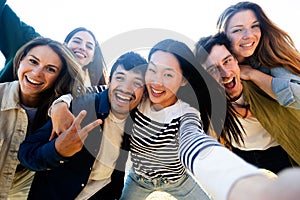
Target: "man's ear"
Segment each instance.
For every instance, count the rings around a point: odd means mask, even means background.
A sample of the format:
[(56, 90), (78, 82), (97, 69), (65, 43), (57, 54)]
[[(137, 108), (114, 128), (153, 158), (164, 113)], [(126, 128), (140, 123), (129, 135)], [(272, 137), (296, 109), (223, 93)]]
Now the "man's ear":
[(181, 82), (181, 86), (185, 86), (187, 83), (187, 82), (186, 78), (183, 77)]

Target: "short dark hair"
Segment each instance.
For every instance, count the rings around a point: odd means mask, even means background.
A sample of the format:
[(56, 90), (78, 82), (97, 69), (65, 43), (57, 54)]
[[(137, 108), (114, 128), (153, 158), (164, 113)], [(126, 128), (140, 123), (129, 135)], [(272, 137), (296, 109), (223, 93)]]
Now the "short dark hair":
[(208, 56), (211, 52), (212, 48), (216, 45), (220, 45), (220, 46), (224, 45), (229, 51), (231, 53), (232, 53), (231, 46), (231, 44), (228, 38), (225, 33), (217, 33), (217, 34), (204, 37), (200, 38), (195, 47), (195, 54), (197, 61), (201, 64), (203, 64), (206, 60)]
[(144, 77), (147, 67), (148, 64), (145, 58), (143, 58), (140, 54), (133, 52), (128, 52), (122, 55), (116, 60), (111, 69), (109, 79), (110, 81), (113, 74), (120, 65), (127, 71), (132, 70), (137, 73), (141, 73)]
[[(232, 140), (233, 140), (238, 144), (240, 144), (240, 141), (244, 142), (243, 137), (243, 132), (244, 130), (241, 124), (237, 118), (235, 114), (236, 112), (231, 103), (228, 96), (227, 97), (226, 104), (227, 108), (226, 113), (224, 124), (224, 126), (221, 133), (222, 138), (225, 140), (226, 145), (230, 145)], [(197, 61), (201, 64), (202, 64), (206, 61), (208, 56), (211, 52), (212, 48), (217, 45), (221, 45), (220, 46), (224, 45), (233, 56), (233, 54), (231, 48), (231, 44), (229, 39), (228, 38), (225, 33), (216, 33), (218, 34), (207, 36), (208, 37), (203, 37), (196, 43), (195, 54)]]

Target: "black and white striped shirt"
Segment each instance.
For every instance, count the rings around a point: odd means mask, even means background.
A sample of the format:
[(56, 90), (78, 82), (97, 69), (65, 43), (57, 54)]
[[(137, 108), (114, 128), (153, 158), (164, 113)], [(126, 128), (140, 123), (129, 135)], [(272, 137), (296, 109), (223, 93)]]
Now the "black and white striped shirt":
[[(139, 105), (138, 109), (135, 110), (133, 116), (134, 123), (133, 132), (131, 139), (131, 157), (134, 169), (136, 173), (147, 178), (163, 178), (172, 181), (176, 181), (184, 174), (186, 170), (179, 158), (179, 141), (182, 141), (187, 146), (194, 145), (189, 143), (189, 136), (181, 135), (190, 132), (189, 126), (186, 126), (183, 131), (183, 126), (189, 123), (197, 124), (198, 131), (197, 134), (201, 134), (206, 136), (203, 132), (199, 112), (186, 103), (179, 100), (173, 105), (159, 111), (151, 110), (150, 101), (146, 100)], [(220, 145), (214, 139), (207, 137), (205, 138), (213, 141), (213, 145)], [(189, 159), (186, 159), (188, 165)], [(189, 158), (191, 154), (186, 157)]]

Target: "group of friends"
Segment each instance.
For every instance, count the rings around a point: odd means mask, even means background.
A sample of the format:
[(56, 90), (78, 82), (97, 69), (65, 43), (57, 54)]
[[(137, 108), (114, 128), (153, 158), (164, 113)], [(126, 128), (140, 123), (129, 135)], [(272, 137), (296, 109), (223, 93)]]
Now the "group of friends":
[[(145, 199), (154, 191), (166, 191), (177, 199), (257, 200), (276, 199), (297, 199), (300, 195), (300, 137), (298, 133), (300, 114), (300, 55), (289, 35), (273, 23), (258, 4), (250, 2), (240, 2), (225, 9), (218, 19), (216, 34), (200, 38), (193, 51), (184, 43), (171, 38), (160, 41), (150, 49), (147, 60), (135, 52), (127, 52), (117, 58), (111, 68), (109, 76), (101, 49), (94, 34), (85, 28), (79, 27), (70, 32), (63, 43), (42, 36), (20, 19), (4, 0), (0, 0), (0, 49), (6, 59), (5, 65), (0, 73), (0, 125), (2, 129), (0, 135), (0, 199), (18, 200), (29, 199), (69, 200), (90, 199), (120, 200)], [(214, 103), (226, 105), (223, 115), (212, 116)], [(128, 158), (133, 164), (125, 178), (125, 171)], [(215, 130), (219, 126), (223, 127), (220, 133)]]

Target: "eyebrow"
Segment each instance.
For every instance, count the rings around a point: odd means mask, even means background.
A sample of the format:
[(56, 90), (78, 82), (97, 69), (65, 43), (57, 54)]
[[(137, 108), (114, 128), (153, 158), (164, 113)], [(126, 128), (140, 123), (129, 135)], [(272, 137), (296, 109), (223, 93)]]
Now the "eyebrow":
[(150, 60), (149, 65), (150, 63), (156, 67), (158, 66), (152, 61), (151, 62)]
[[(34, 58), (40, 62), (40, 59), (34, 55), (33, 54), (29, 54), (26, 56), (30, 56)], [(59, 67), (53, 64), (48, 64), (45, 66), (51, 66), (56, 68), (59, 69)]]
[[(125, 77), (125, 73), (123, 72), (115, 72), (115, 75), (124, 75)], [(144, 82), (144, 79), (143, 78), (136, 77), (133, 79), (141, 80), (139, 81)], [(136, 74), (140, 74), (142, 73), (137, 73), (133, 72)], [(130, 71), (129, 69), (128, 71)]]
[[(230, 57), (234, 57), (232, 56), (234, 55), (231, 54), (227, 55), (224, 59), (223, 57), (222, 62), (226, 60)], [(210, 65), (206, 68), (207, 70), (213, 67), (216, 67), (218, 65), (212, 64)]]
[[(77, 40), (83, 41), (83, 39), (79, 37), (76, 36), (72, 38), (77, 39), (79, 39)], [(95, 44), (93, 42), (87, 41), (87, 43), (92, 45), (95, 46)]]
[[(230, 27), (230, 29), (235, 28), (243, 27), (243, 24), (240, 24)], [(252, 25), (257, 23), (261, 23), (257, 20), (256, 19), (253, 23), (252, 21)]]
[(230, 54), (228, 55), (224, 58), (221, 60), (224, 61), (226, 60), (230, 57), (234, 57), (232, 56), (234, 55)]
[[(173, 67), (170, 67), (168, 66), (164, 69), (170, 71), (175, 71)], [(148, 62), (150, 63), (156, 67), (157, 67), (159, 66), (152, 61)], [(161, 66), (165, 66), (167, 65), (163, 65)]]
[(33, 54), (29, 54), (26, 56), (30, 56), (35, 58), (36, 60), (40, 61), (40, 59), (34, 55)]
[(125, 73), (123, 72), (119, 72), (117, 71), (116, 70), (115, 75), (125, 75)]

